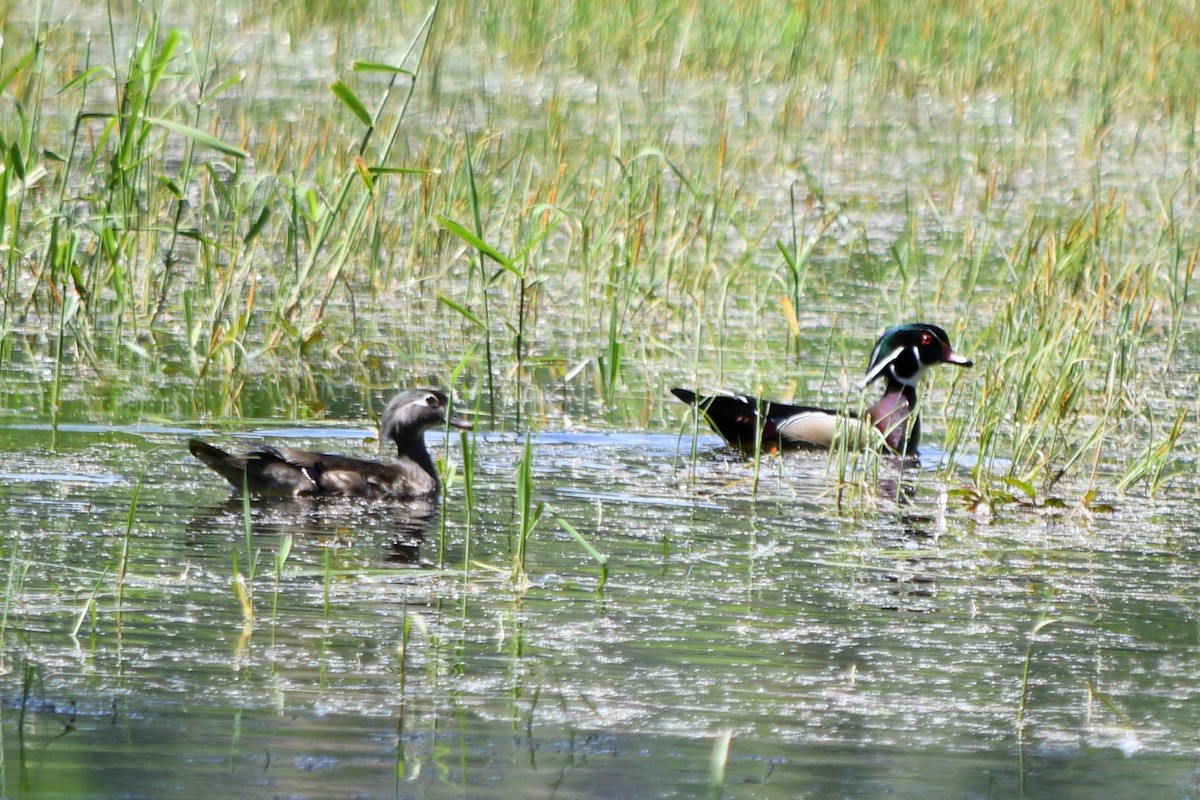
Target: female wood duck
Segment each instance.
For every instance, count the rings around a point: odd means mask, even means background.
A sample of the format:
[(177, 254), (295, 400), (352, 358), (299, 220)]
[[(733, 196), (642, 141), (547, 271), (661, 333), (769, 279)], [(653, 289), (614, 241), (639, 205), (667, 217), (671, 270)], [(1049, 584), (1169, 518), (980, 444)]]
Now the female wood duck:
[(699, 398), (693, 391), (676, 388), (671, 392), (685, 403), (696, 405), (714, 429), (730, 445), (752, 453), (759, 443), (762, 451), (773, 452), (783, 447), (815, 449), (830, 448), (835, 438), (849, 434), (861, 445), (874, 439), (902, 456), (916, 456), (920, 437), (920, 421), (916, 411), (918, 382), (927, 367), (941, 363), (970, 367), (973, 362), (954, 352), (943, 329), (931, 324), (911, 323), (887, 328), (875, 344), (862, 386), (866, 386), (882, 377), (886, 379), (884, 394), (859, 417), (851, 412), (841, 413), (819, 408), (784, 404), (741, 395), (721, 394)]
[(189, 440), (189, 451), (240, 491), (245, 484), (253, 493), (300, 496), (350, 496), (374, 499), (423, 497), (434, 494), (439, 486), (436, 469), (422, 438), (426, 430), (447, 425), (469, 430), (472, 423), (460, 415), (450, 413), (447, 396), (440, 391), (425, 389), (399, 393), (389, 401), (380, 419), (380, 440), (391, 439), (398, 448), (398, 456), (390, 465), (328, 454), (264, 445), (241, 457), (232, 455), (198, 440)]

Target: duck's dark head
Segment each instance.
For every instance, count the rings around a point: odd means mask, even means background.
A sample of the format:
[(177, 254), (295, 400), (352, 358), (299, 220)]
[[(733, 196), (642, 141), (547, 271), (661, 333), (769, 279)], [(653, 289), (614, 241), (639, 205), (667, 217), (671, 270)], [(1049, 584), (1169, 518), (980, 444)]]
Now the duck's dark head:
[(885, 375), (889, 382), (915, 388), (925, 369), (936, 364), (945, 363), (963, 367), (972, 367), (972, 361), (954, 352), (945, 331), (938, 326), (921, 323), (909, 323), (891, 327), (884, 331), (878, 340), (872, 352), (863, 385), (867, 385)]
[(398, 394), (389, 401), (380, 418), (380, 440), (391, 439), (402, 449), (409, 442), (420, 440), (425, 430), (449, 425), (453, 427), (468, 430), (472, 429), (472, 423), (462, 415), (450, 412), (449, 400), (443, 392), (431, 389), (419, 389)]

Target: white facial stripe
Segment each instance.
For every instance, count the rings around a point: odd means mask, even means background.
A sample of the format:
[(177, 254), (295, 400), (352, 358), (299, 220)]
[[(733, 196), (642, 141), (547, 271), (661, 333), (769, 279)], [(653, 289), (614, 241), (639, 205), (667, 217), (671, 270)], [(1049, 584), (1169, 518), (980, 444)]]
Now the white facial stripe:
[[(904, 347), (898, 347), (885, 358), (875, 364), (862, 380), (862, 385), (865, 386), (869, 384), (874, 380), (887, 368), (891, 366), (895, 360), (903, 351)], [(895, 373), (893, 368), (892, 373), (894, 378)]]
[(874, 364), (879, 353), (882, 345), (882, 341), (876, 343), (871, 353), (868, 364)]

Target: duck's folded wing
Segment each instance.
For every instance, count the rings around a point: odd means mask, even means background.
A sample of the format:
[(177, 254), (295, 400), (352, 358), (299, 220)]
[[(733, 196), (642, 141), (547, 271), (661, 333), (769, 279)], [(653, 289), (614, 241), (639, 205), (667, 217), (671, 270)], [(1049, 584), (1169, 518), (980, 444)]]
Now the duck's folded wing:
[(301, 471), (313, 484), (314, 490), (322, 493), (366, 497), (372, 495), (372, 484), (378, 482), (380, 471), (386, 471), (387, 467), (377, 463), (330, 454), (313, 452), (284, 447), (263, 446), (253, 454), (263, 459), (275, 459)]
[(885, 439), (879, 430), (872, 425), (870, 420), (847, 414), (836, 414), (818, 409), (807, 409), (778, 420), (775, 433), (785, 443), (799, 447), (831, 448), (845, 446), (851, 449), (886, 446)]
[[(684, 389), (671, 389), (680, 400), (697, 407), (713, 427), (729, 444), (747, 450), (753, 449), (760, 438), (764, 445), (780, 443), (797, 446), (827, 446), (829, 436), (822, 444), (821, 417), (833, 417), (832, 412), (813, 407), (773, 402), (750, 396), (723, 392), (703, 397)], [(794, 427), (789, 424), (794, 419), (800, 420)]]
[(776, 436), (785, 443), (797, 446), (808, 446), (824, 448), (831, 447), (845, 419), (820, 409), (804, 410), (770, 420), (764, 432), (764, 438), (772, 438)]

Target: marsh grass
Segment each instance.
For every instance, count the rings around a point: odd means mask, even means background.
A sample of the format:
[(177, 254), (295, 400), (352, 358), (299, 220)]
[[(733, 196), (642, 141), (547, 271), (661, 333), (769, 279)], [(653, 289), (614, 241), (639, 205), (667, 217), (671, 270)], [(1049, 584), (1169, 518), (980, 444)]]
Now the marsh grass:
[(609, 559), (586, 539), (574, 526), (552, 509), (546, 509), (555, 521), (598, 565), (596, 592), (598, 596), (602, 596), (604, 587), (609, 575)]
[[(1194, 380), (1172, 376), (1172, 359), (1195, 363), (1192, 281), (1198, 251), (1194, 141), (1197, 27), (1186, 9), (1128, 6), (1068, 17), (1068, 6), (1016, 2), (968, 9), (939, 2), (908, 9), (805, 3), (517, 4), (366, 2), (332, 13), (305, 2), (272, 7), (267, 29), (225, 27), (244, 8), (109, 7), (108, 34), (83, 47), (67, 22), (25, 30), (0, 22), (0, 160), (0, 368), (33, 366), (35, 404), (4, 381), (0, 403), (70, 420), (71, 407), (105, 415), (292, 417), (319, 415), (330, 397), (367, 397), (375, 387), (442, 382), (474, 409), (481, 430), (446, 439), (436, 569), (427, 573), (430, 631), (422, 626), (425, 585), (404, 602), (395, 662), (397, 788), (406, 746), (432, 748), (425, 778), (465, 787), (477, 772), (476, 689), (496, 693), (484, 658), (506, 660), (515, 734), (523, 724), (534, 763), (535, 712), (554, 718), (552, 676), (564, 663), (525, 613), (556, 591), (556, 581), (535, 581), (541, 547), (579, 548), (581, 571), (603, 605), (610, 570), (651, 550), (546, 503), (534, 430), (679, 430), (694, 488), (707, 425), (665, 395), (668, 385), (725, 388), (861, 411), (878, 389), (854, 389), (874, 336), (890, 323), (919, 318), (943, 325), (976, 368), (932, 370), (921, 390), (925, 451), (940, 458), (916, 482), (949, 486), (951, 499), (1100, 511), (1116, 492), (1160, 492), (1195, 461)], [(829, 584), (860, 589), (872, 519), (905, 489), (886, 455), (835, 448), (818, 516), (838, 516), (846, 554)], [(1010, 665), (1018, 730), (1033, 716), (1040, 655), (1059, 649), (1048, 605)], [(221, 554), (243, 622), (242, 657), (262, 591), (248, 505), (243, 540)], [(313, 647), (321, 693), (331, 688), (333, 649), (351, 647), (333, 597), (335, 549), (323, 548), (322, 635)], [(799, 540), (778, 543), (749, 534), (745, 599), (776, 593), (754, 570), (776, 556), (817, 564)], [(9, 537), (0, 658), (10, 657), (29, 554)], [(660, 528), (662, 571), (708, 569), (708, 546), (688, 529)], [(292, 540), (283, 537), (274, 555), (272, 626), (304, 605), (302, 581), (284, 581)], [(752, 478), (751, 529), (774, 468), (782, 484), (791, 471), (761, 455), (728, 471)], [(718, 797), (733, 769), (730, 732), (716, 733), (704, 778)], [(93, 622), (104, 577), (89, 572), (61, 631)], [(137, 494), (134, 490), (116, 577), (119, 620)], [(480, 554), (497, 553), (501, 599), (481, 586)], [(517, 447), (492, 446), (488, 428), (520, 430)], [(775, 622), (737, 606), (737, 631)], [(492, 520), (490, 492), (511, 500), (511, 514)], [(27, 697), (39, 666), (21, 655)], [(425, 713), (421, 677), (428, 680), (429, 731), (415, 732)], [(235, 764), (243, 720), (237, 712), (229, 754)]]
[[(887, 97), (914, 100), (914, 117), (922, 97), (996, 97), (1001, 113), (1011, 113), (1022, 137), (1032, 141), (1053, 126), (1060, 107), (1075, 103), (1085, 108), (1082, 123), (1089, 148), (1102, 141), (1116, 117), (1129, 110), (1140, 117), (1167, 109), (1187, 137), (1196, 106), (1190, 90), (1196, 66), (1179, 57), (1197, 37), (1196, 23), (1179, 7), (1100, 14), (1072, 3), (1042, 4), (1022, 2), (967, 9), (943, 3), (928, 4), (900, 21), (886, 7), (857, 4), (843, 8), (811, 3), (666, 3), (651, 9), (606, 8), (582, 13), (577, 4), (525, 12), (491, 9), (480, 17), (468, 3), (446, 3), (447, 46), (474, 29), (490, 45), (474, 66), (487, 73), (490, 66), (552, 73), (556, 66), (569, 65), (589, 78), (613, 81), (608, 65), (595, 62), (599, 52), (665, 97), (690, 83), (717, 75), (733, 84), (775, 83), (780, 89), (775, 136), (804, 135), (802, 128), (826, 115), (848, 128), (864, 120), (880, 119)], [(993, 141), (980, 142), (980, 152), (1007, 146)], [(810, 90), (812, 86), (829, 87), (825, 98)], [(821, 183), (820, 168), (803, 167)], [(550, 35), (559, 29), (573, 32), (567, 38)], [(1159, 48), (1162, 42), (1176, 43), (1180, 50)]]
[[(943, 477), (954, 483), (960, 455), (978, 455), (971, 488), (982, 495), (1010, 482), (1082, 496), (1100, 481), (1106, 460), (1123, 461), (1117, 489), (1159, 488), (1173, 476), (1173, 453), (1195, 445), (1177, 407), (1148, 405), (1136, 387), (1159, 384), (1186, 331), (1196, 255), (1194, 177), (1110, 186), (1103, 165), (1159, 147), (1164, 163), (1193, 164), (1196, 66), (1181, 57), (1200, 30), (1179, 8), (1125, 9), (1064, 20), (1069, 5), (1006, 4), (988, 8), (988, 26), (955, 5), (927, 4), (902, 21), (881, 7), (699, 2), (654, 7), (489, 7), (449, 1), (356, 7), (332, 21), (336, 51), (318, 58), (320, 79), (279, 76), (272, 66), (306, 50), (264, 39), (261, 58), (232, 70), (226, 23), (213, 9), (106, 11), (107, 40), (90, 46), (68, 25), (5, 23), (0, 83), (14, 112), (0, 126), (3, 258), (0, 360), (51, 364), (53, 422), (69, 392), (94, 392), (132, 370), (163, 386), (164, 416), (320, 412), (320, 374), (346, 375), (360, 386), (403, 383), (460, 365), (468, 398), (484, 397), (494, 425), (556, 427), (559, 408), (604, 427), (667, 427), (676, 417), (663, 392), (683, 372), (694, 382), (818, 402), (846, 399), (838, 380), (885, 324), (918, 317), (943, 324), (980, 366), (948, 381), (938, 375), (926, 397), (927, 430), (940, 429)], [(271, 18), (282, 30), (305, 30), (303, 4), (286, 5)], [(1025, 190), (1042, 173), (1066, 176), (1061, 192)], [(1061, 129), (1079, 154), (1067, 163), (1054, 147)], [(403, 46), (373, 36), (374, 30), (403, 31)]]
[[(460, 431), (459, 440), (462, 463), (463, 509), (463, 518), (462, 535), (465, 555), (463, 569), (467, 569), (470, 559), (470, 544), (473, 533), (473, 510), (476, 500), (475, 464), (477, 448), (476, 431)], [(447, 499), (443, 497), (441, 508), (441, 522), (438, 545), (437, 565), (439, 569), (445, 568), (445, 558), (448, 541), (447, 520), (449, 512)], [(442, 492), (448, 491), (451, 485), (446, 481)]]
[(293, 537), (289, 532), (280, 536), (274, 560), (274, 578), (272, 598), (272, 641), (274, 641), (275, 626), (278, 621), (278, 615), (280, 588), (285, 567), (293, 545)]
[(334, 576), (333, 557), (333, 552), (332, 548), (326, 548), (323, 555), (322, 605), (322, 615), (324, 620), (328, 622), (331, 616), (332, 605), (331, 600), (332, 588), (332, 584)]
[(531, 435), (527, 434), (524, 439), (524, 444), (522, 454), (516, 465), (514, 507), (516, 519), (516, 544), (513, 559), (511, 580), (516, 585), (525, 585), (528, 580), (527, 560), (529, 541), (540, 520), (545, 507), (544, 502), (535, 504), (534, 497), (535, 488), (533, 475), (534, 451)]
[[(997, 476), (1048, 493), (1069, 473), (1079, 473), (1084, 493), (1094, 488), (1099, 463), (1120, 458), (1112, 450), (1122, 447), (1132, 431), (1154, 437), (1137, 449), (1143, 454), (1128, 465), (1124, 489), (1144, 478), (1157, 487), (1167, 453), (1178, 440), (1183, 406), (1166, 410), (1166, 419), (1144, 404), (1138, 387), (1157, 380), (1163, 366), (1156, 363), (1165, 321), (1156, 321), (1155, 308), (1163, 296), (1181, 292), (1161, 261), (1146, 263), (1155, 253), (1129, 257), (1128, 207), (1108, 200), (1081, 215), (1061, 221), (1031, 223), (1006, 259), (1006, 268), (1020, 291), (1011, 293), (981, 335), (993, 344), (981, 366), (965, 424), (951, 426), (945, 449), (952, 454), (964, 448), (960, 435), (972, 430), (980, 458), (973, 477), (980, 488)], [(960, 378), (955, 384), (970, 393), (971, 383)]]
[(239, 567), (238, 549), (231, 549), (232, 569), (231, 588), (241, 610), (244, 624), (244, 639), (252, 628), (255, 616), (253, 601), (253, 583), (256, 573), (260, 551), (255, 549), (253, 539), (253, 522), (249, 487), (247, 481), (249, 477), (245, 475), (241, 491), (243, 531), (246, 571), (244, 575)]
[(117, 564), (117, 583), (115, 595), (118, 614), (118, 620), (123, 606), (125, 583), (129, 565), (132, 535), (135, 523), (137, 506), (142, 487), (142, 480), (140, 476), (138, 481), (135, 485), (129, 501), (129, 510), (126, 517), (125, 527), (121, 541), (121, 546)]
[(1069, 624), (1090, 625), (1090, 621), (1077, 617), (1064, 615), (1056, 616), (1050, 613), (1053, 600), (1053, 592), (1046, 592), (1046, 599), (1037, 619), (1031, 627), (1027, 635), (1026, 649), (1021, 664), (1020, 684), (1021, 690), (1015, 716), (1015, 724), (1021, 778), (1024, 782), (1025, 772), (1024, 763), (1026, 752), (1026, 716), (1030, 710), (1032, 682), (1037, 670), (1035, 664), (1038, 651), (1045, 649), (1053, 651), (1048, 640), (1043, 635), (1047, 628)]
[(0, 676), (8, 674), (9, 669), (6, 663), (6, 655), (9, 651), (7, 644), (10, 614), (12, 610), (14, 601), (20, 596), (25, 576), (29, 568), (28, 562), (22, 562), (18, 557), (19, 549), (17, 545), (17, 540), (12, 540), (8, 553), (3, 604), (0, 607)]
[(716, 798), (724, 797), (724, 789), (730, 748), (733, 736), (733, 731), (728, 729), (720, 732), (714, 739), (709, 761), (709, 780), (712, 796)]
[(105, 579), (111, 567), (106, 565), (94, 582), (86, 600), (76, 616), (74, 625), (69, 635), (72, 639), (76, 638), (90, 615), (92, 621), (92, 629), (95, 630), (97, 615), (96, 601), (101, 591)]

